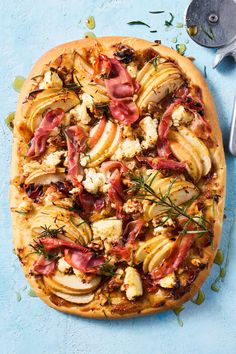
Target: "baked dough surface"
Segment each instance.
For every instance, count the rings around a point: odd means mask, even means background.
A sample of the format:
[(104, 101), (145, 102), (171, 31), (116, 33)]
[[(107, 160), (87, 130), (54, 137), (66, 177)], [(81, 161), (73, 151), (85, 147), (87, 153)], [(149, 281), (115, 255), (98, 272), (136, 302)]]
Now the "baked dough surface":
[[(197, 68), (187, 57), (183, 57), (170, 48), (140, 39), (127, 37), (104, 37), (95, 39), (84, 39), (63, 44), (52, 49), (40, 58), (33, 68), (28, 78), (25, 82), (19, 98), (14, 124), (14, 134), (12, 156), (11, 186), (10, 199), (12, 214), (14, 244), (16, 252), (22, 264), (24, 272), (31, 287), (44, 302), (55, 309), (65, 312), (86, 317), (103, 318), (121, 318), (145, 315), (176, 308), (193, 297), (205, 280), (209, 273), (219, 244), (222, 226), (225, 192), (225, 182), (226, 168), (221, 133), (218, 122), (216, 110), (213, 99), (205, 80)], [(25, 127), (28, 118), (27, 111), (29, 104), (26, 99), (34, 87), (35, 81), (31, 79), (44, 74), (52, 64), (64, 55), (73, 56), (77, 51), (81, 55), (86, 52), (91, 54), (94, 48), (101, 53), (109, 57), (113, 56), (115, 46), (120, 43), (133, 48), (135, 52), (142, 52), (152, 47), (161, 58), (171, 59), (191, 86), (200, 88), (205, 112), (205, 119), (211, 126), (211, 136), (213, 143), (207, 146), (213, 168), (213, 177), (200, 179), (193, 174), (187, 181), (196, 185), (201, 190), (213, 192), (213, 206), (209, 207), (207, 211), (209, 220), (211, 220), (213, 237), (211, 243), (201, 249), (200, 255), (206, 266), (197, 273), (196, 277), (186, 289), (177, 296), (172, 296), (170, 291), (166, 288), (159, 288), (154, 292), (149, 293), (144, 290), (143, 295), (132, 300), (128, 300), (125, 294), (125, 289), (112, 290), (110, 301), (102, 301), (103, 295), (103, 281), (96, 289), (92, 301), (86, 304), (77, 304), (66, 300), (54, 293), (44, 280), (45, 277), (31, 270), (38, 255), (29, 252), (29, 245), (32, 241), (32, 226), (36, 216), (44, 206), (37, 202), (30, 211), (19, 212), (20, 207), (26, 198), (26, 193), (22, 189), (22, 170), (24, 163), (29, 163), (26, 157), (29, 140), (33, 137), (30, 129)], [(139, 109), (143, 109), (141, 101)], [(139, 106), (139, 97), (136, 101)], [(173, 134), (177, 134), (175, 128)], [(174, 159), (178, 159), (177, 153)], [(172, 153), (176, 151), (174, 147)]]

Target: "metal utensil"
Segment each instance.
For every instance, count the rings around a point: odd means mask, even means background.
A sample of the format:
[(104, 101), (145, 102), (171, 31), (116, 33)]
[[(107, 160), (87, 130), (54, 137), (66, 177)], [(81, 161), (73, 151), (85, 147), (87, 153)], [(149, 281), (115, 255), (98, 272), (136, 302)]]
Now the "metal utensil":
[[(216, 68), (226, 56), (232, 56), (236, 62), (236, 0), (192, 0), (186, 11), (185, 18), (188, 33), (193, 40), (200, 45), (212, 48), (219, 48), (216, 53), (213, 64), (213, 68)], [(236, 156), (236, 96), (235, 96), (231, 127), (229, 145), (229, 149), (232, 154)]]

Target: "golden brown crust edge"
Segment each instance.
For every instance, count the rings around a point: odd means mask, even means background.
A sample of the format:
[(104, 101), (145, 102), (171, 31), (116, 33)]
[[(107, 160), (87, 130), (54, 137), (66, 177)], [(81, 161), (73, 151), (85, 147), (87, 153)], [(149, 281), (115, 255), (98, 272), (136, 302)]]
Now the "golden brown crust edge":
[[(201, 73), (189, 59), (180, 55), (170, 48), (144, 40), (128, 37), (114, 37), (116, 36), (96, 39), (89, 38), (63, 44), (52, 49), (42, 56), (34, 66), (28, 78), (25, 82), (21, 91), (16, 111), (12, 155), (12, 163), (11, 178), (13, 179), (19, 174), (19, 159), (18, 148), (21, 137), (17, 129), (17, 125), (21, 120), (21, 106), (31, 86), (30, 78), (40, 73), (44, 65), (55, 59), (63, 53), (72, 52), (78, 48), (87, 47), (98, 44), (102, 46), (104, 51), (108, 54), (114, 44), (121, 42), (128, 44), (136, 49), (144, 49), (153, 46), (155, 50), (164, 56), (168, 56), (174, 59), (178, 64), (187, 77), (191, 78), (191, 82), (201, 88), (206, 111), (206, 119), (210, 121), (214, 136), (219, 145), (211, 153), (218, 175), (217, 182), (221, 188), (221, 193), (222, 197), (217, 206), (214, 228), (214, 250), (210, 246), (206, 251), (209, 255), (208, 267), (201, 272), (193, 283), (189, 292), (177, 300), (167, 300), (163, 306), (157, 307), (140, 308), (133, 312), (122, 314), (116, 313), (112, 313), (110, 307), (106, 306), (106, 316), (102, 306), (100, 305), (99, 309), (92, 310), (93, 301), (86, 306), (81, 307), (77, 305), (69, 307), (65, 306), (58, 306), (51, 302), (49, 297), (39, 285), (35, 278), (27, 276), (29, 282), (32, 288), (41, 299), (49, 306), (64, 312), (87, 317), (96, 318), (126, 318), (162, 312), (171, 308), (176, 308), (193, 297), (205, 280), (209, 273), (219, 244), (222, 226), (225, 194), (226, 167), (221, 132), (219, 126), (215, 105), (207, 84)], [(24, 231), (28, 224), (25, 216), (12, 212), (13, 238), (15, 249), (21, 248)], [(18, 196), (18, 191), (11, 183), (10, 194), (10, 203), (11, 207), (17, 204)], [(27, 275), (28, 271), (26, 266), (24, 270)]]

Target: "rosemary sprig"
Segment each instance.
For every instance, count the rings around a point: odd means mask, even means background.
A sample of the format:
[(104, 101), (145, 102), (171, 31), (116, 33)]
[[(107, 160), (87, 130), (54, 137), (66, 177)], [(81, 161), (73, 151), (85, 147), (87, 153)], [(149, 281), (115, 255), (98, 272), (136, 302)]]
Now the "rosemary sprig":
[(116, 268), (114, 264), (109, 263), (109, 260), (107, 260), (102, 264), (100, 266), (100, 271), (102, 275), (111, 276), (113, 276), (115, 273), (115, 268)]
[(165, 21), (165, 25), (166, 27), (170, 27), (173, 26), (174, 15), (170, 12), (169, 13), (170, 17), (171, 17), (169, 21), (167, 20)]
[(139, 191), (137, 198), (149, 201), (156, 204), (166, 208), (166, 212), (169, 218), (176, 218), (179, 216), (184, 216), (187, 220), (183, 228), (183, 233), (193, 233), (189, 231), (193, 231), (195, 230), (187, 230), (189, 223), (193, 223), (196, 227), (197, 233), (202, 234), (207, 233), (207, 232), (211, 233), (207, 225), (210, 222), (202, 216), (193, 216), (189, 215), (186, 211), (187, 209), (198, 196), (192, 199), (186, 204), (182, 207), (175, 204), (173, 200), (169, 197), (173, 186), (176, 181), (176, 178), (173, 179), (170, 184), (166, 193), (164, 195), (159, 188), (159, 195), (152, 189), (151, 185), (156, 176), (156, 173), (148, 184), (146, 179), (142, 176), (132, 176), (130, 181), (134, 184), (128, 189), (134, 189)]
[(46, 226), (41, 226), (41, 227), (43, 230), (38, 237), (38, 238), (49, 237), (55, 238), (59, 235), (57, 234), (62, 234), (64, 233), (64, 229), (65, 225), (62, 226), (58, 228), (51, 228), (51, 226), (48, 226), (44, 225)]
[(39, 242), (35, 240), (34, 239), (34, 243), (30, 243), (29, 246), (34, 250), (27, 255), (34, 254), (38, 254), (39, 256), (43, 255), (45, 259), (50, 260), (56, 259), (58, 255), (53, 253), (50, 253), (46, 252), (44, 245)]
[(142, 25), (150, 28), (150, 26), (146, 23), (142, 21), (131, 21), (126, 24), (131, 25)]

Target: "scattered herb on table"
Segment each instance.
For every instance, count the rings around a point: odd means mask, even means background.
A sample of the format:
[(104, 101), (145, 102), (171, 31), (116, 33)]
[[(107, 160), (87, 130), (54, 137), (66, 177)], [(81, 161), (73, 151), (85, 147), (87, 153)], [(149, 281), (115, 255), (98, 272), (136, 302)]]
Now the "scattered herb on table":
[(169, 21), (167, 19), (165, 22), (165, 26), (168, 27), (173, 26), (174, 15), (170, 12), (169, 13), (170, 17), (171, 17)]
[(150, 14), (161, 14), (165, 12), (166, 11), (149, 11)]
[(150, 26), (144, 22), (140, 21), (131, 21), (126, 24), (131, 25), (142, 25), (147, 27), (150, 28)]
[(157, 30), (150, 30), (150, 33), (157, 33)]
[(205, 65), (204, 68), (204, 77), (207, 78), (207, 69)]
[(215, 40), (215, 37), (213, 31), (211, 27), (207, 28), (209, 29), (207, 30), (202, 26), (201, 25), (201, 29), (204, 34), (211, 40)]

